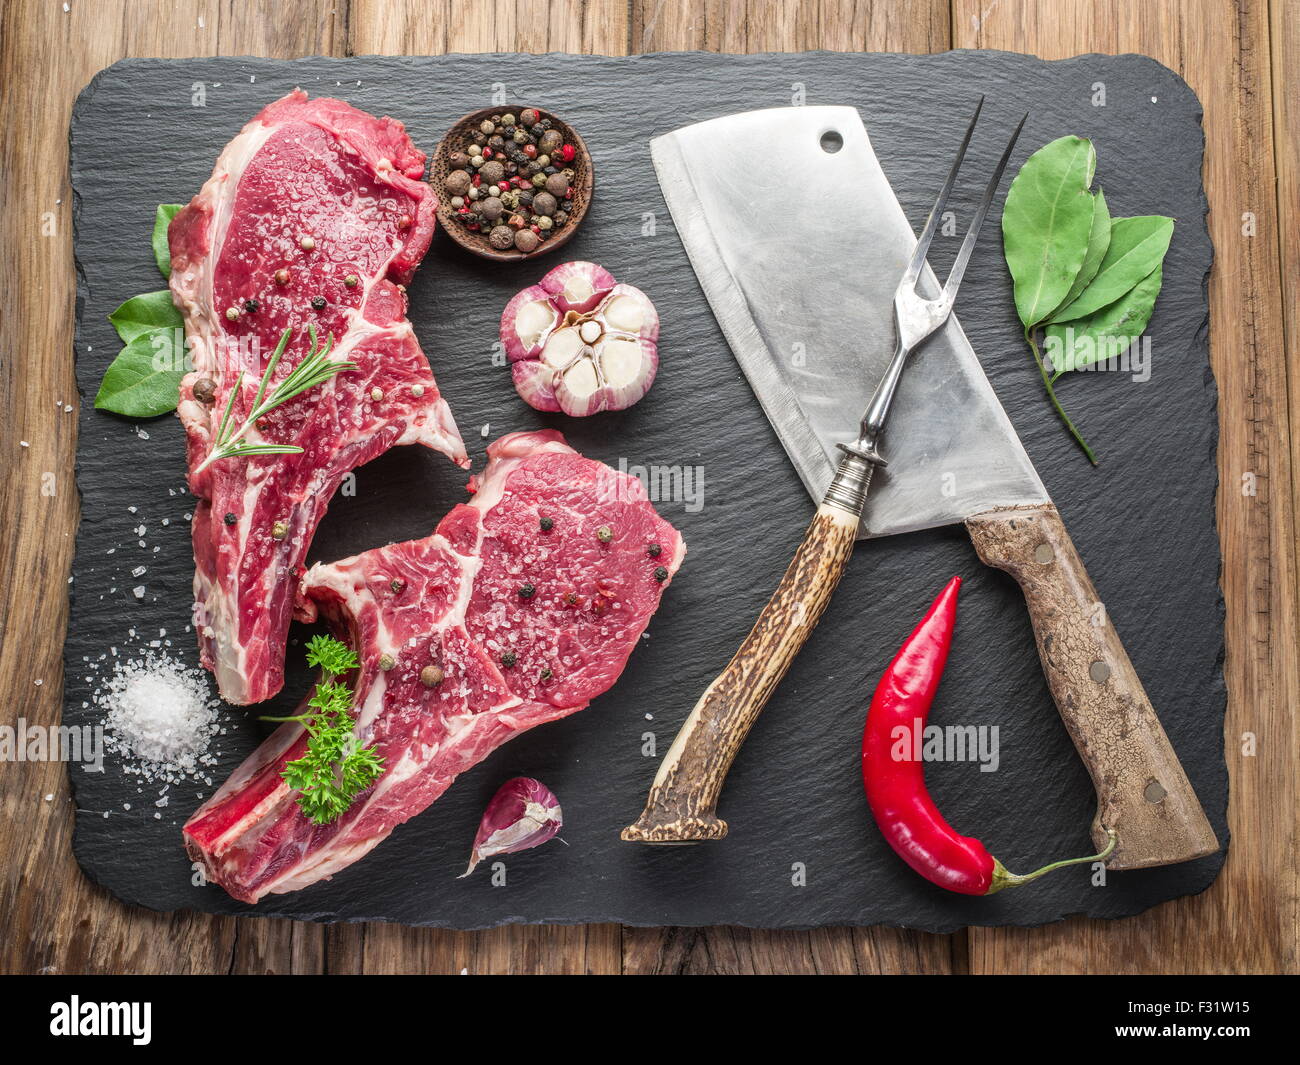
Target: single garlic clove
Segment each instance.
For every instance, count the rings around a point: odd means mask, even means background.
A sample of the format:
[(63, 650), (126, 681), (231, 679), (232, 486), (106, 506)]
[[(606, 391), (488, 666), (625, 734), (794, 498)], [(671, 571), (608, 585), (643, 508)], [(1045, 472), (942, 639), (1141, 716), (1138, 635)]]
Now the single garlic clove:
[(603, 331), (599, 322), (595, 320), (589, 320), (582, 323), (578, 330), (580, 336), (583, 342), (589, 345), (596, 343), (600, 338)]
[(555, 371), (538, 360), (522, 360), (512, 364), (511, 368), (515, 387), (520, 396), (534, 409), (545, 412), (560, 412), (562, 408), (556, 397), (554, 387)]
[(561, 321), (561, 316), (552, 303), (549, 294), (539, 286), (535, 285), (521, 291), (510, 300), (503, 313), (500, 328), (500, 335), (508, 359), (512, 362), (522, 359), (535, 357), (550, 334)]
[(584, 344), (579, 330), (571, 327), (566, 327), (557, 330), (551, 334), (541, 352), (541, 360), (555, 370), (562, 371), (576, 358), (581, 354)]
[(597, 346), (595, 361), (604, 385), (602, 400), (603, 410), (621, 410), (631, 406), (641, 399), (653, 384), (658, 368), (657, 346), (652, 342), (638, 337), (607, 334), (603, 342)]
[(603, 322), (609, 331), (635, 334), (656, 343), (660, 329), (659, 317), (653, 304), (641, 290), (631, 285), (619, 284), (612, 289), (595, 313), (595, 317)]
[(560, 375), (560, 384), (554, 391), (563, 413), (576, 417), (583, 417), (604, 409), (603, 389), (592, 358), (585, 355)]
[(538, 846), (557, 835), (563, 824), (562, 809), (556, 796), (542, 783), (532, 778), (518, 777), (507, 781), (490, 800), (484, 812), (475, 839), (468, 868), (462, 878), (470, 875), (481, 860), (500, 854), (515, 853)]
[(561, 313), (572, 310), (584, 314), (594, 309), (617, 283), (613, 275), (597, 264), (583, 261), (575, 261), (557, 266), (541, 279), (539, 286), (547, 292)]

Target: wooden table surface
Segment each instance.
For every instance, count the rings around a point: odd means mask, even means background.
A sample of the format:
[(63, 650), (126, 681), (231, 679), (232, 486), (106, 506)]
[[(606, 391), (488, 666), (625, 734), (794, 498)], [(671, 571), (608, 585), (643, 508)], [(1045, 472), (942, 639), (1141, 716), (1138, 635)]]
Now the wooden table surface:
[(53, 402), (76, 394), (72, 366), (74, 286), (67, 159), (68, 122), (73, 98), (96, 72), (125, 56), (428, 54), (487, 51), (628, 53), (694, 49), (733, 52), (832, 50), (932, 52), (956, 48), (1008, 49), (1056, 58), (1087, 52), (1148, 54), (1182, 75), (1203, 100), (1208, 143), (1205, 173), (1216, 262), (1210, 284), (1211, 354), (1220, 392), (1219, 519), (1227, 613), (1227, 759), (1231, 777), (1231, 847), (1223, 873), (1210, 890), (1123, 921), (1070, 920), (1041, 929), (978, 929), (941, 936), (882, 928), (768, 932), (732, 928), (508, 927), (476, 933), (155, 913), (123, 906), (82, 877), (70, 851), (73, 813), (62, 763), (7, 763), (0, 767), (0, 972), (928, 973), (1297, 972), (1297, 727), (1292, 711), (1299, 705), (1295, 467), (1300, 459), (1300, 373), (1288, 367), (1300, 334), (1300, 97), (1288, 76), (1300, 59), (1300, 0), (941, 0), (761, 2), (618, 0), (5, 0), (0, 18), (0, 248), (11, 301), (0, 306), (0, 429), (3, 585), (0, 589), (0, 723), (57, 724), (61, 702), (61, 646), (67, 618), (66, 587), (78, 506), (73, 477), (76, 419)]

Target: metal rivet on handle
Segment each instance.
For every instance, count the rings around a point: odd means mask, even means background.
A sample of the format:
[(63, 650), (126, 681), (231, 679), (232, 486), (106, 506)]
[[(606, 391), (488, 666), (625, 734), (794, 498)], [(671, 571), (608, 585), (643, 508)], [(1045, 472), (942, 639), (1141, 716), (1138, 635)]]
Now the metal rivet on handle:
[(1033, 557), (1036, 562), (1044, 565), (1050, 563), (1054, 560), (1054, 551), (1052, 547), (1049, 543), (1044, 542), (1040, 544), (1035, 548)]
[(1164, 799), (1167, 793), (1163, 786), (1156, 779), (1151, 779), (1147, 784), (1144, 790), (1144, 798), (1150, 803), (1159, 803)]
[(1089, 667), (1089, 673), (1091, 678), (1096, 682), (1101, 683), (1107, 680), (1111, 673), (1111, 668), (1106, 662), (1098, 660), (1091, 663)]

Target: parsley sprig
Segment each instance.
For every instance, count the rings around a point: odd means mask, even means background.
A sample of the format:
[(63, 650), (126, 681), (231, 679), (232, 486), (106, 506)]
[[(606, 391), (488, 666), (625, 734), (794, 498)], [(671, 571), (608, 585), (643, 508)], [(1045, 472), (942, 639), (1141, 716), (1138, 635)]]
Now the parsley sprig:
[(301, 453), (303, 448), (293, 445), (267, 444), (251, 444), (244, 438), (248, 428), (272, 410), (345, 370), (356, 369), (356, 365), (349, 361), (331, 362), (328, 357), (334, 341), (332, 333), (322, 349), (319, 345), (315, 325), (309, 324), (311, 350), (276, 387), (267, 395), (268, 385), (293, 333), (289, 327), (285, 329), (268, 363), (247, 418), (236, 428), (231, 424), (235, 400), (240, 393), (243, 371), (238, 375), (209, 454), (194, 472), (198, 473), (214, 462), (233, 456), (285, 453)]
[(262, 720), (302, 722), (308, 733), (307, 750), (303, 757), (286, 763), (281, 775), (290, 788), (298, 792), (298, 804), (305, 815), (315, 824), (329, 824), (344, 813), (358, 794), (370, 786), (382, 773), (384, 760), (373, 747), (359, 749), (354, 730), (355, 720), (352, 713), (353, 692), (340, 678), (360, 665), (356, 654), (342, 642), (327, 635), (316, 635), (308, 642), (306, 655), (308, 664), (322, 671), (307, 712), (292, 717), (266, 717)]

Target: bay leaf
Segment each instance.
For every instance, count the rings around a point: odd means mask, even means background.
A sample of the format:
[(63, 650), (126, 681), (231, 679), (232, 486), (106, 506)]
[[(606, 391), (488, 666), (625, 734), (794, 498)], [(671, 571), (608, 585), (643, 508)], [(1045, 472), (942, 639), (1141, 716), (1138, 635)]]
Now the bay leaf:
[(1053, 314), (1052, 321), (1069, 321), (1084, 318), (1113, 303), (1144, 279), (1161, 264), (1168, 249), (1174, 226), (1173, 219), (1162, 216), (1129, 217), (1112, 220), (1110, 244), (1093, 280), (1076, 298)]
[(1054, 379), (1062, 373), (1083, 368), (1122, 355), (1145, 331), (1162, 284), (1162, 265), (1157, 265), (1149, 275), (1141, 280), (1119, 299), (1084, 318), (1048, 325), (1045, 330), (1044, 353), (1051, 363)]
[(130, 298), (117, 307), (108, 317), (123, 342), (128, 345), (139, 336), (158, 329), (183, 329), (183, 319), (175, 307), (169, 290), (159, 290)]
[(94, 402), (94, 407), (130, 417), (143, 418), (164, 414), (175, 409), (179, 400), (179, 384), (186, 371), (184, 359), (175, 357), (174, 341), (175, 331), (169, 328), (138, 334), (121, 350), (106, 372)]
[(1099, 189), (1094, 197), (1094, 210), (1087, 248), (1082, 266), (1069, 291), (1062, 301), (1062, 308), (1072, 302), (1095, 278), (1111, 241), (1112, 221), (1103, 191)]
[(161, 204), (157, 207), (152, 237), (152, 247), (156, 263), (163, 277), (169, 279), (171, 270), (170, 252), (167, 234), (170, 222), (184, 206), (179, 204)]
[(1017, 312), (1026, 330), (1043, 321), (1067, 296), (1085, 261), (1095, 208), (1089, 189), (1095, 172), (1096, 153), (1090, 140), (1069, 135), (1051, 142), (1031, 155), (1019, 170), (1009, 189), (1002, 217), (1004, 253), (1013, 281)]

